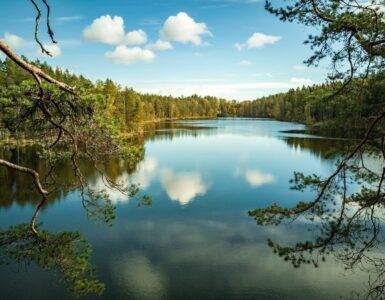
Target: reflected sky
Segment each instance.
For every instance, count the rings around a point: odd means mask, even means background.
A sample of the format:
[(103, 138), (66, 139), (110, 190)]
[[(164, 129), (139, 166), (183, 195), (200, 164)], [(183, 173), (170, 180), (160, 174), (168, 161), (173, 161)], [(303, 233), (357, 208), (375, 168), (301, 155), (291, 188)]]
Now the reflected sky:
[(194, 199), (198, 195), (202, 196), (206, 194), (207, 190), (207, 184), (205, 184), (200, 173), (196, 172), (186, 172), (174, 173), (172, 170), (166, 169), (161, 172), (161, 179), (162, 185), (166, 191), (170, 199), (178, 202), (183, 205), (187, 204)]
[[(304, 129), (302, 125), (266, 120), (214, 120), (184, 121), (183, 133), (178, 134), (178, 128), (172, 128), (172, 138), (167, 130), (162, 130), (147, 140), (144, 159), (139, 163), (133, 173), (123, 171), (118, 175), (121, 182), (140, 184), (141, 192), (152, 197), (152, 207), (137, 207), (135, 202), (116, 192), (111, 192), (110, 197), (117, 206), (115, 225), (111, 227), (104, 226), (87, 218), (81, 205), (77, 191), (70, 192), (44, 210), (42, 217), (43, 226), (53, 230), (79, 230), (93, 246), (93, 258), (99, 279), (106, 283), (107, 289), (101, 299), (264, 299), (337, 299), (341, 296), (348, 297), (353, 290), (364, 288), (367, 275), (359, 272), (349, 273), (332, 257), (317, 269), (307, 266), (296, 270), (271, 252), (266, 243), (268, 236), (286, 243), (313, 236), (310, 225), (305, 223), (289, 226), (260, 228), (247, 214), (249, 210), (277, 202), (288, 207), (301, 200), (309, 200), (313, 195), (309, 192), (301, 193), (291, 190), (289, 181), (294, 171), (327, 175), (333, 167), (333, 159), (327, 159), (324, 153), (342, 142), (337, 140), (328, 140), (297, 133), (291, 134), (283, 131)], [(25, 272), (12, 265), (0, 268), (0, 283), (0, 298), (25, 299), (71, 299), (70, 295), (60, 285), (52, 284), (51, 274), (32, 268)], [(29, 220), (34, 205), (19, 205), (15, 202), (10, 206), (0, 208), (0, 227), (3, 228)], [(103, 183), (97, 178), (93, 178), (93, 185), (98, 186)], [(200, 128), (194, 132), (194, 125)], [(22, 284), (23, 290), (17, 289)]]
[(263, 185), (272, 183), (276, 180), (274, 176), (268, 173), (263, 173), (257, 169), (247, 169), (244, 174), (246, 180), (250, 185), (252, 187), (258, 187)]

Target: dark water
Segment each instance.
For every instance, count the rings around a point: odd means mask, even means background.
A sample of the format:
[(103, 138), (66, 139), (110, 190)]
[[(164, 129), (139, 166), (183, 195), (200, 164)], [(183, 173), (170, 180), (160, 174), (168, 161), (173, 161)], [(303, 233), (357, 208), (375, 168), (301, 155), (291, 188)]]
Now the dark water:
[[(93, 247), (92, 259), (99, 279), (106, 284), (106, 290), (100, 299), (336, 299), (349, 296), (352, 291), (364, 288), (368, 274), (343, 270), (343, 266), (331, 256), (318, 268), (306, 266), (296, 269), (272, 253), (265, 241), (269, 238), (289, 243), (304, 239), (312, 233), (307, 231), (309, 225), (300, 221), (292, 225), (275, 227), (259, 227), (248, 214), (249, 210), (276, 202), (290, 207), (300, 200), (311, 200), (311, 192), (301, 193), (291, 190), (289, 181), (294, 171), (326, 175), (332, 170), (334, 161), (327, 154), (343, 141), (328, 139), (282, 131), (304, 129), (302, 125), (266, 120), (229, 120), (186, 121), (156, 132), (145, 141), (145, 157), (131, 172), (123, 161), (111, 165), (115, 176), (123, 181), (140, 184), (141, 192), (152, 196), (152, 205), (137, 207), (137, 202), (115, 191), (109, 193), (117, 207), (115, 225), (109, 227), (87, 218), (76, 191), (58, 194), (42, 212), (41, 220), (44, 227), (52, 231), (79, 231)], [(13, 264), (0, 268), (0, 299), (66, 299), (72, 297), (50, 271), (41, 270), (32, 264), (28, 266)], [(29, 221), (37, 202), (20, 192), (27, 184), (15, 174), (1, 173), (0, 229)], [(12, 155), (18, 159), (34, 159), (27, 149)], [(89, 176), (93, 186), (102, 185), (102, 180), (96, 176)], [(63, 166), (63, 177), (68, 172)]]

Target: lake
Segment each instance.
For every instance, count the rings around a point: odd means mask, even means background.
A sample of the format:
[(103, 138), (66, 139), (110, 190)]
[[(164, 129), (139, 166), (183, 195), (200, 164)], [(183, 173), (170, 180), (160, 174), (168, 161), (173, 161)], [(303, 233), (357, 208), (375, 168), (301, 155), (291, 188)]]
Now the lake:
[[(92, 246), (92, 260), (99, 279), (106, 284), (106, 290), (100, 299), (329, 299), (350, 298), (351, 292), (364, 290), (369, 275), (362, 271), (345, 271), (343, 265), (331, 255), (317, 268), (307, 265), (296, 268), (272, 252), (266, 242), (268, 238), (290, 244), (312, 235), (311, 225), (300, 220), (290, 225), (261, 227), (247, 214), (250, 210), (276, 203), (289, 207), (301, 200), (311, 200), (315, 194), (291, 190), (289, 181), (294, 171), (327, 176), (333, 169), (335, 161), (327, 152), (347, 141), (323, 138), (305, 134), (303, 125), (263, 119), (217, 119), (174, 122), (158, 128), (144, 141), (145, 152), (142, 160), (130, 170), (124, 167), (124, 161), (111, 164), (111, 170), (120, 180), (141, 185), (139, 194), (151, 196), (152, 204), (138, 206), (138, 200), (128, 198), (116, 191), (109, 191), (110, 200), (116, 205), (116, 219), (111, 227), (87, 217), (76, 189), (59, 193), (43, 210), (40, 219), (43, 227), (53, 231), (79, 231)], [(0, 299), (72, 299), (71, 295), (59, 282), (57, 276), (32, 264), (28, 265), (12, 263), (0, 268)], [(0, 229), (30, 221), (37, 202), (22, 193), (20, 188), (25, 188), (27, 180), (3, 170), (0, 177), (3, 181), (0, 202)], [(11, 149), (13, 160), (33, 160), (34, 154), (27, 149)], [(102, 185), (101, 179), (94, 175), (88, 178), (92, 186)]]

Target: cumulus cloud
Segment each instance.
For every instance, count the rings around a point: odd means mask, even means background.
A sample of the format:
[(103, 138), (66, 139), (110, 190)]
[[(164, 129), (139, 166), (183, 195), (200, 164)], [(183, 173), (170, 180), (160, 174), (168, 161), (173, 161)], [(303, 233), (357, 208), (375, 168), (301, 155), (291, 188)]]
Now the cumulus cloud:
[[(146, 44), (148, 39), (146, 32), (141, 29), (133, 30), (126, 33), (124, 26), (124, 21), (122, 17), (118, 16), (111, 17), (109, 14), (98, 18), (93, 21), (92, 24), (86, 27), (83, 32), (84, 38), (89, 41), (99, 42), (111, 45), (115, 45), (117, 47), (112, 51), (108, 51), (104, 56), (115, 63), (120, 64), (129, 65), (136, 62), (141, 61), (149, 63), (153, 61), (155, 57), (153, 50), (161, 51), (172, 48), (171, 44), (159, 41), (157, 43), (148, 45), (144, 49), (137, 46)], [(134, 46), (136, 47), (126, 47), (128, 46)]]
[(252, 170), (246, 170), (244, 175), (247, 182), (253, 187), (258, 187), (263, 185), (268, 184), (275, 182), (275, 177), (272, 175), (268, 173), (263, 173), (260, 171), (256, 169)]
[(146, 48), (153, 51), (161, 51), (172, 50), (173, 48), (173, 47), (170, 42), (164, 41), (163, 41), (159, 39), (157, 42), (147, 45)]
[(98, 18), (93, 21), (91, 25), (90, 25), (84, 29), (83, 34), (84, 38), (89, 41), (100, 42), (112, 45), (116, 45), (121, 44), (124, 40), (124, 21), (122, 17), (117, 16), (111, 17), (110, 15), (106, 15)]
[[(150, 62), (154, 60), (155, 56), (154, 51), (164, 51), (173, 49), (171, 42), (174, 41), (185, 43), (191, 42), (196, 45), (205, 45), (202, 39), (202, 35), (211, 35), (205, 23), (198, 23), (186, 13), (181, 12), (174, 16), (168, 17), (163, 26), (159, 32), (159, 39), (154, 43), (150, 43), (142, 47), (137, 46), (146, 44), (148, 39), (146, 32), (141, 29), (131, 31), (126, 33), (124, 26), (124, 22), (123, 17), (106, 15), (95, 19), (92, 23), (83, 30), (83, 36), (85, 40), (90, 41), (103, 43), (116, 46), (113, 51), (108, 51), (105, 55), (107, 58), (115, 63), (128, 65), (138, 61)], [(130, 45), (131, 48), (125, 47)]]
[(120, 45), (116, 47), (114, 51), (110, 51), (105, 54), (106, 57), (113, 62), (117, 64), (129, 65), (136, 62), (141, 61), (148, 63), (152, 62), (154, 60), (155, 56), (155, 55), (152, 51), (147, 49), (143, 49), (139, 47), (127, 48), (129, 47), (122, 45)]
[[(58, 44), (54, 44), (52, 43), (50, 44), (43, 44), (44, 48), (51, 54), (51, 57), (55, 57), (60, 56), (62, 52), (61, 49)], [(49, 56), (41, 51), (41, 49), (38, 49), (38, 54), (42, 56)]]
[(161, 175), (161, 182), (171, 200), (177, 201), (183, 205), (187, 204), (194, 199), (197, 195), (205, 195), (208, 189), (203, 180), (201, 175), (196, 172), (188, 172), (174, 173), (170, 170), (164, 170)]
[(252, 65), (252, 62), (248, 60), (243, 60), (239, 62), (238, 65), (243, 67), (247, 67)]
[(280, 40), (281, 40), (281, 36), (277, 36), (267, 35), (262, 33), (256, 32), (244, 43), (236, 43), (235, 45), (236, 49), (240, 51), (241, 50), (246, 47), (247, 49), (260, 48), (261, 48), (266, 45), (270, 44), (274, 44)]
[(147, 34), (141, 29), (135, 30), (125, 33), (124, 22), (123, 18), (119, 16), (112, 17), (109, 15), (105, 15), (107, 16), (102, 16), (94, 20), (91, 25), (87, 26), (83, 31), (83, 35), (86, 40), (91, 41), (104, 43), (112, 45), (128, 45), (133, 46), (145, 44), (147, 41)]
[(142, 30), (141, 29), (137, 30), (131, 31), (126, 34), (125, 40), (125, 44), (133, 46), (134, 45), (141, 45), (146, 43), (147, 41), (147, 34)]
[(202, 45), (202, 35), (212, 35), (208, 29), (205, 23), (198, 23), (185, 12), (180, 12), (175, 16), (170, 16), (165, 22), (160, 32), (160, 36), (162, 40), (167, 41), (175, 41), (183, 43), (187, 43), (190, 42), (196, 45)]
[(12, 48), (17, 49), (22, 47), (25, 43), (24, 39), (16, 35), (12, 34), (8, 32), (5, 32), (4, 37), (2, 40), (6, 43)]
[(311, 79), (303, 78), (292, 77), (290, 80), (291, 83), (305, 85), (309, 85), (313, 84), (313, 81)]

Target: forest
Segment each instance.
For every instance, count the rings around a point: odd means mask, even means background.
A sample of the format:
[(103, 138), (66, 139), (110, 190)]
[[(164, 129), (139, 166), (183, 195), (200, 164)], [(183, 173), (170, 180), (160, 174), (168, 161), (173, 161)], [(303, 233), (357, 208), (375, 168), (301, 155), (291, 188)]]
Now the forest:
[[(81, 75), (72, 74), (68, 70), (54, 69), (45, 62), (35, 61), (33, 63), (55, 78), (73, 86), (87, 96), (82, 100), (88, 103), (95, 114), (100, 125), (108, 129), (113, 136), (124, 136), (143, 130), (142, 123), (166, 120), (227, 117), (269, 118), (306, 124), (313, 130), (324, 132), (331, 132), (335, 135), (355, 136), (361, 134), (366, 125), (365, 120), (385, 104), (385, 74), (378, 74), (367, 79), (356, 79), (349, 85), (349, 89), (338, 95), (334, 96), (335, 91), (343, 87), (341, 82), (333, 82), (299, 88), (253, 100), (240, 102), (222, 99), (211, 96), (204, 97), (196, 95), (181, 97), (164, 96), (138, 93), (131, 88), (123, 87), (109, 79), (102, 81), (93, 82)], [(2, 140), (12, 137), (32, 138), (35, 130), (25, 122), (21, 122), (20, 118), (26, 113), (24, 109), (15, 108), (14, 101), (21, 103), (27, 111), (31, 104), (27, 98), (34, 86), (33, 78), (9, 59), (0, 61), (0, 136)], [(14, 117), (19, 114), (19, 118)]]
[[(89, 105), (99, 124), (108, 129), (113, 136), (120, 136), (138, 130), (138, 125), (147, 122), (176, 119), (213, 118), (220, 116), (236, 116), (236, 102), (209, 96), (203, 97), (195, 95), (181, 98), (137, 93), (131, 88), (124, 88), (110, 80), (94, 82), (80, 75), (71, 74), (68, 70), (54, 69), (46, 63), (35, 61), (34, 65), (38, 66), (48, 74), (72, 86), (84, 96), (80, 99)], [(1, 134), (3, 138), (22, 134), (25, 138), (33, 135), (34, 131), (27, 123), (21, 121), (23, 114), (27, 113), (34, 103), (28, 97), (34, 88), (34, 79), (25, 71), (21, 69), (9, 59), (0, 62), (0, 122)], [(14, 101), (18, 101), (24, 109), (15, 108)], [(15, 115), (20, 116), (15, 119)]]
[[(141, 16), (136, 25), (155, 25), (149, 33), (160, 38), (154, 44), (143, 29), (126, 32), (124, 17), (132, 21), (133, 11), (140, 15), (138, 2), (129, 10), (129, 2), (92, 12), (92, 7), (82, 7), (81, 1), (73, 4), (75, 15), (52, 15), (49, 0), (30, 0), (35, 44), (39, 54), (53, 57), (61, 52), (61, 38), (83, 32), (85, 56), (72, 52), (71, 63), (83, 63), (95, 49), (90, 43), (108, 44), (111, 49), (103, 55), (115, 64), (149, 63), (156, 59), (167, 61), (159, 51), (187, 49), (186, 44), (193, 46), (216, 46), (221, 44), (220, 32), (226, 30), (224, 45), (243, 58), (251, 57), (252, 49), (266, 53), (237, 63), (237, 67), (252, 67), (258, 57), (277, 65), (284, 75), (290, 72), (279, 59), (290, 60), (280, 54), (297, 52), (300, 40), (290, 39), (296, 46), (288, 49), (288, 25), (275, 26), (270, 17), (256, 14), (247, 5), (255, 5), (281, 21), (308, 27), (310, 34), (301, 42), (311, 47), (309, 58), (292, 58), (290, 71), (300, 59), (309, 67), (328, 65), (325, 83), (300, 87), (260, 98), (243, 101), (196, 95), (177, 97), (139, 93), (110, 79), (96, 80), (20, 55), (23, 39), (6, 31), (0, 41), (0, 83), (0, 180), (3, 184), (0, 194), (0, 278), (1, 297), (48, 299), (99, 295), (105, 299), (266, 298), (382, 299), (385, 293), (384, 218), (385, 186), (385, 1), (294, 0), (276, 1), (231, 1), (210, 11), (196, 3), (194, 16), (188, 15), (186, 3), (178, 3), (164, 23)], [(18, 3), (13, 9), (4, 9), (2, 21), (26, 20), (18, 13), (20, 8)], [(64, 36), (52, 26), (79, 20), (77, 31), (70, 30)], [(244, 27), (252, 28), (256, 18), (261, 25), (256, 27), (263, 32), (244, 32), (243, 42), (239, 38)], [(171, 120), (227, 118), (194, 122), (162, 122)], [(218, 61), (212, 60), (214, 78), (220, 71)], [(209, 56), (197, 70), (204, 75), (203, 65), (210, 66)], [(182, 67), (176, 56), (170, 54), (174, 66)], [(151, 1), (145, 8), (163, 8)], [(235, 21), (245, 21), (251, 11), (248, 22), (234, 27)], [(283, 261), (303, 270), (297, 273)], [(62, 9), (72, 1), (65, 1), (57, 7)], [(217, 47), (215, 57), (226, 47)], [(114, 10), (123, 16), (109, 16)], [(107, 14), (92, 20), (101, 11)], [(300, 36), (294, 26), (292, 36)], [(18, 273), (31, 268), (26, 276)]]
[[(384, 74), (378, 74), (367, 79), (354, 79), (347, 90), (341, 82), (333, 82), (293, 89), (285, 93), (276, 94), (251, 101), (246, 101), (238, 104), (236, 110), (236, 115), (242, 117), (265, 118), (271, 118), (279, 120), (297, 122), (305, 124), (315, 131), (353, 137), (361, 135), (366, 128), (367, 120), (374, 116), (384, 106), (385, 100), (385, 79)], [(344, 91), (335, 96), (335, 92), (339, 90)]]

